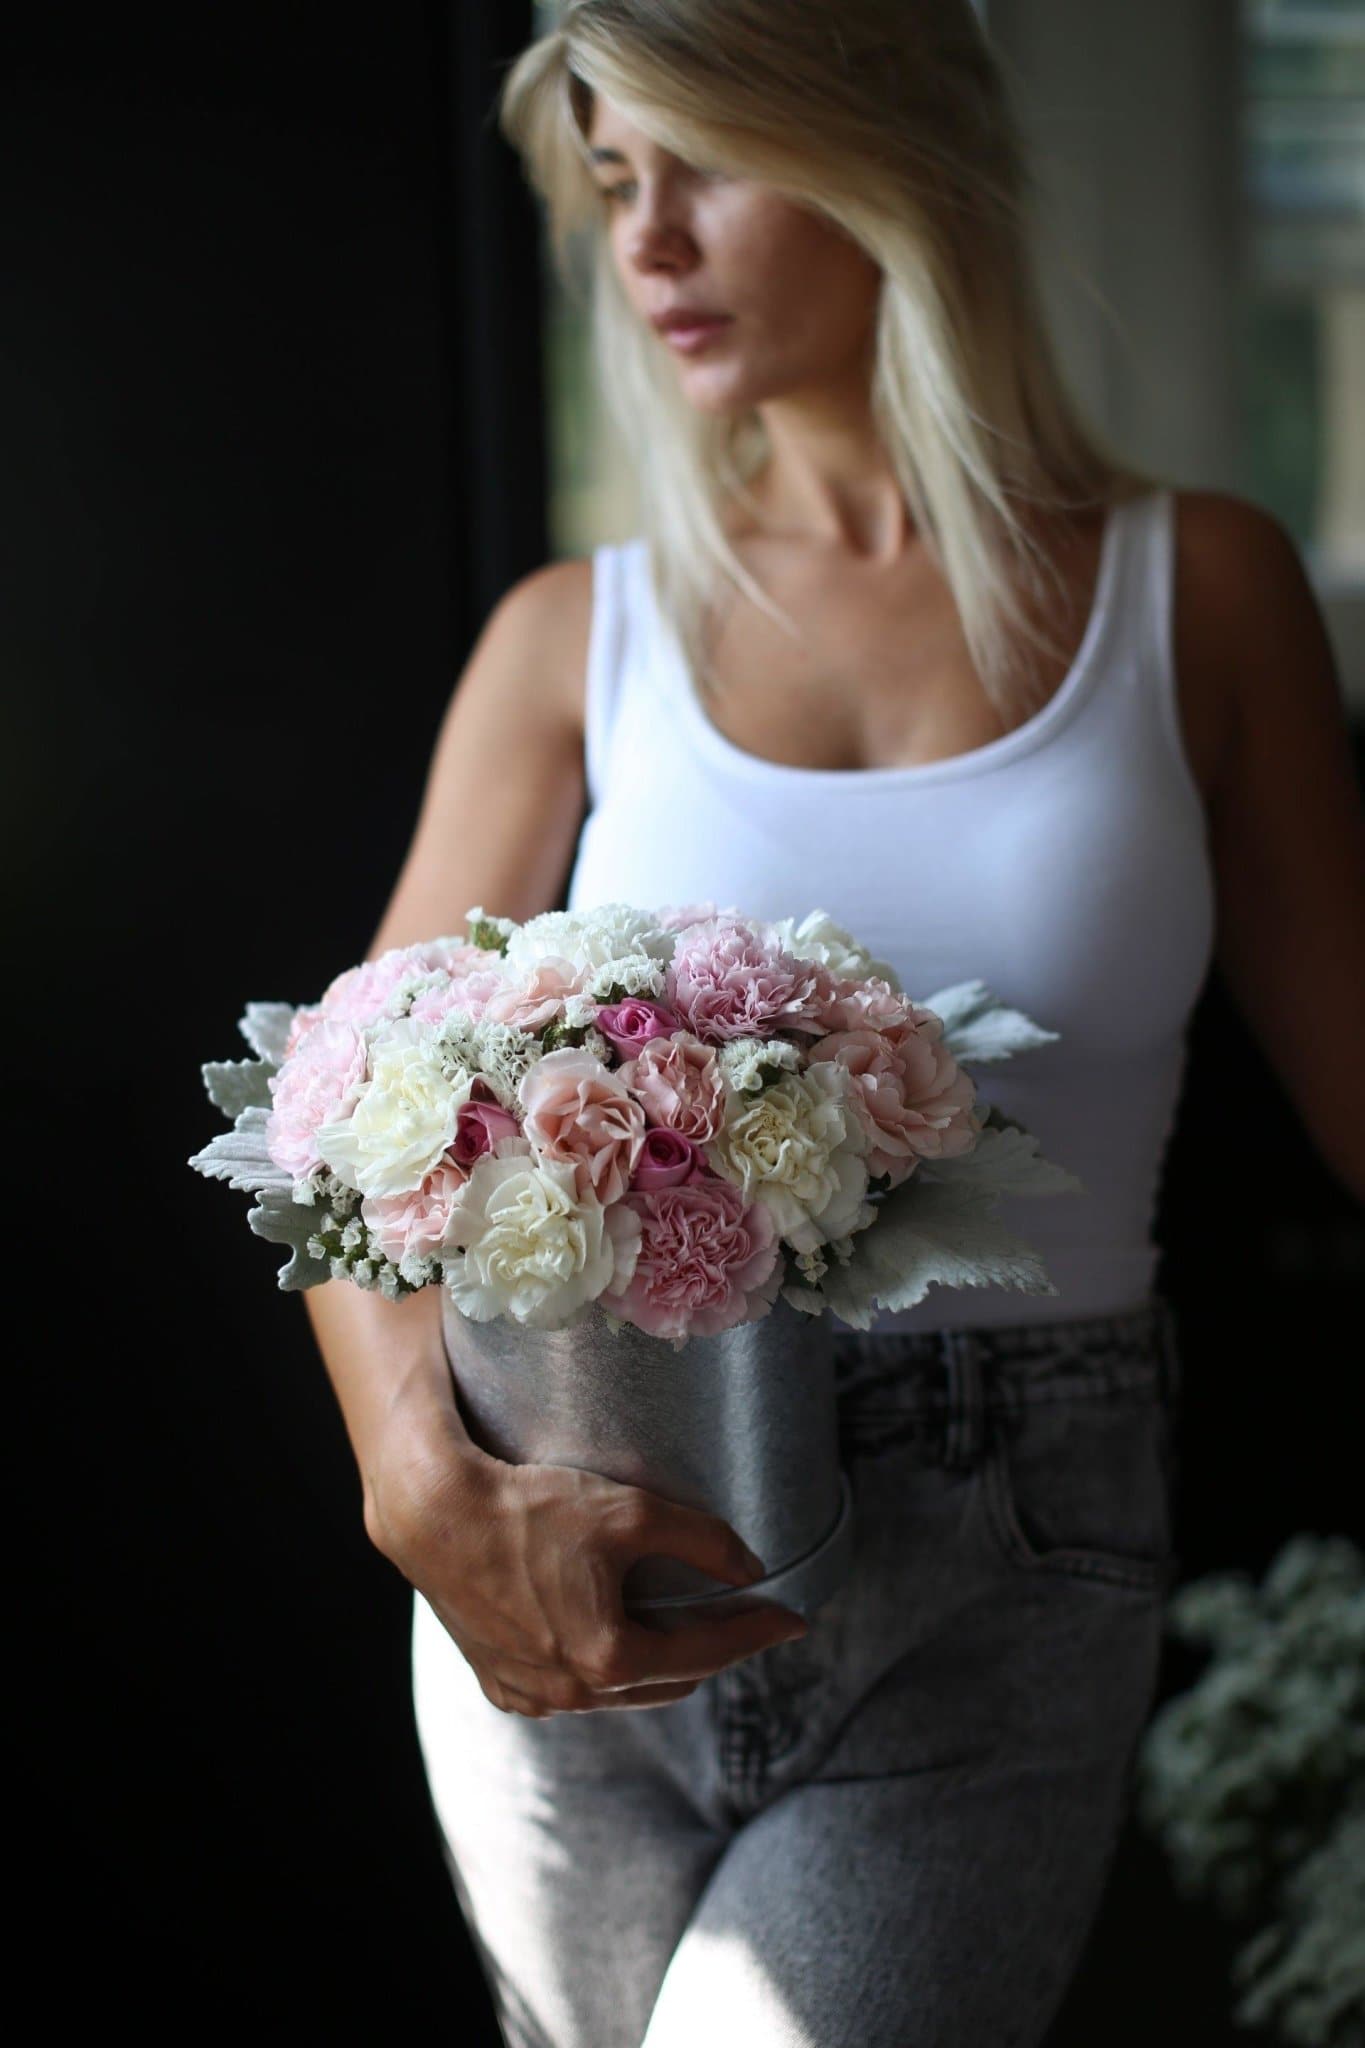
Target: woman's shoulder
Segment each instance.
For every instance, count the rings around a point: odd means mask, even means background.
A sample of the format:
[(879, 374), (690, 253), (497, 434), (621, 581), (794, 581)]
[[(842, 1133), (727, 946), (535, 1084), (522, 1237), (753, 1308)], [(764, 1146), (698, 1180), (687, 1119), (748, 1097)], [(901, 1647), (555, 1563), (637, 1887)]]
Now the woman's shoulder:
[(537, 645), (544, 663), (544, 681), (581, 737), (585, 728), (587, 660), (592, 614), (593, 556), (589, 554), (555, 559), (523, 575), (505, 593), (500, 606), (514, 609)]

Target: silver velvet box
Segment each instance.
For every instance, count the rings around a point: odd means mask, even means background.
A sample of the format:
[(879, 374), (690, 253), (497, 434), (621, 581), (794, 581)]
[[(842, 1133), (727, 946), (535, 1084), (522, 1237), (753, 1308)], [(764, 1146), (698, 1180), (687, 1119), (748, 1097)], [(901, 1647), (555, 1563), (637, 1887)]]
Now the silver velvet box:
[(780, 1297), (767, 1315), (710, 1337), (691, 1337), (679, 1349), (630, 1325), (612, 1326), (598, 1303), (574, 1327), (529, 1331), (503, 1315), (481, 1323), (463, 1316), (443, 1289), (443, 1333), (459, 1404), (470, 1437), (485, 1451), (510, 1462), (559, 1464), (593, 1472), (713, 1513), (728, 1522), (768, 1568), (762, 1581), (736, 1588), (679, 1559), (646, 1555), (628, 1568), (621, 1589), (628, 1613), (657, 1626), (773, 1600), (807, 1616), (838, 1588), (852, 1559), (852, 1496), (839, 1460), (833, 1340), (828, 1316), (805, 1316)]

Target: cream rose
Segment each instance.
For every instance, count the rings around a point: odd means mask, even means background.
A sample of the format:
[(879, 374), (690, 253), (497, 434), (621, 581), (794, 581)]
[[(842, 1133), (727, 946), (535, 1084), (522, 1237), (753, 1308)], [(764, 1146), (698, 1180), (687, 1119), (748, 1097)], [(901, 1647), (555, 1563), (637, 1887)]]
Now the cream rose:
[[(476, 1322), (506, 1314), (528, 1328), (558, 1328), (570, 1322), (597, 1296), (619, 1296), (633, 1278), (641, 1241), (641, 1220), (628, 1202), (604, 1208), (594, 1199), (578, 1202), (574, 1163), (508, 1151), (480, 1158), (451, 1217), (442, 1274), (456, 1308)], [(503, 1146), (522, 1145), (522, 1140), (503, 1140)]]
[(866, 1194), (868, 1136), (845, 1096), (850, 1076), (838, 1063), (822, 1063), (767, 1087), (757, 1098), (734, 1094), (727, 1101), (725, 1127), (704, 1150), (713, 1170), (739, 1187), (747, 1199), (761, 1201), (770, 1209), (778, 1233), (798, 1252), (811, 1252), (829, 1240), (864, 1227), (876, 1213)]
[(360, 1091), (351, 1116), (322, 1125), (317, 1134), (317, 1148), (340, 1180), (368, 1196), (393, 1196), (416, 1189), (442, 1156), (454, 1138), (458, 1109), (469, 1093), (469, 1080), (454, 1086), (435, 1059), (426, 1030), (405, 1019), (386, 1028), (370, 1047), (370, 1079)]

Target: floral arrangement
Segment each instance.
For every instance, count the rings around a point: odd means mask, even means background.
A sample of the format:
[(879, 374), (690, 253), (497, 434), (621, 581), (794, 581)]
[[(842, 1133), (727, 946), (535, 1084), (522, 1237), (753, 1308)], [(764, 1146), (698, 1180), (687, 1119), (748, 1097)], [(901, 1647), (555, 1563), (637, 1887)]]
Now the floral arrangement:
[(768, 1313), (777, 1298), (867, 1329), (876, 1310), (910, 1308), (933, 1283), (1056, 1292), (1038, 1257), (991, 1213), (999, 1194), (1079, 1191), (1077, 1179), (1041, 1158), (1029, 1132), (980, 1104), (965, 1062), (997, 1060), (1056, 1037), (970, 981), (916, 1004), (894, 975), (823, 912), (770, 922), (704, 904), (650, 911), (615, 902), (587, 912), (549, 912), (520, 923), (470, 908), (465, 935), (392, 950), (341, 973), (314, 1006), (250, 1003), (239, 1025), (255, 1058), (203, 1066), (209, 1097), (234, 1123), (188, 1163), (257, 1196), (248, 1220), (261, 1237), (293, 1248), (279, 1285), (296, 1289), (341, 1276), (392, 1298), (437, 1283), (472, 1320), (509, 1316), (528, 1328), (564, 1328), (599, 1303), (604, 1315), (680, 1345)]
[(1365, 2039), (1365, 1557), (1348, 1539), (1300, 1533), (1283, 1545), (1258, 1590), (1239, 1572), (1209, 1574), (1177, 1591), (1167, 1608), (1171, 1633), (1211, 1652), (1199, 1682), (1163, 1705), (1145, 1732), (1138, 1756), (1135, 1808), (1140, 1823), (1164, 1848), (1177, 1890), (1186, 1900), (1207, 1899), (1223, 1919), (1257, 1928), (1233, 1957), (1234, 2019), (1297, 2048), (1346, 2048)]

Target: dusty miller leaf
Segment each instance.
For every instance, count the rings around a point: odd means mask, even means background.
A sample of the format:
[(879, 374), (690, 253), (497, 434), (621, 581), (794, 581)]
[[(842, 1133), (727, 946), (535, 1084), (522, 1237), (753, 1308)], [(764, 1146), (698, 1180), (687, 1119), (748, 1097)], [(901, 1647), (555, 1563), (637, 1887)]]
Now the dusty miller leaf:
[(283, 1062), (289, 1030), (295, 1013), (295, 1007), (286, 1003), (249, 1002), (237, 1028), (259, 1058), (278, 1065)]
[(234, 1188), (252, 1190), (267, 1188), (288, 1191), (292, 1189), (292, 1178), (270, 1159), (265, 1143), (265, 1128), (269, 1112), (260, 1106), (249, 1106), (240, 1113), (232, 1130), (216, 1136), (207, 1147), (189, 1159), (188, 1164), (206, 1176), (225, 1180)]
[[(992, 1193), (969, 1184), (921, 1181), (915, 1177), (881, 1203), (876, 1221), (853, 1237), (853, 1255), (847, 1267), (832, 1263), (820, 1281), (822, 1304), (856, 1329), (868, 1329), (876, 1312), (908, 1310), (922, 1300), (931, 1284), (954, 1288), (969, 1286), (1009, 1286), (1028, 1293), (1057, 1294), (1039, 1255), (991, 1213)], [(785, 1297), (798, 1308), (797, 1291), (783, 1288)]]
[(287, 1184), (284, 1190), (270, 1188), (263, 1191), (258, 1205), (249, 1210), (247, 1220), (253, 1232), (270, 1242), (293, 1247), (292, 1256), (278, 1272), (277, 1283), (282, 1290), (295, 1290), (322, 1283), (331, 1277), (329, 1261), (314, 1259), (307, 1251), (307, 1240), (317, 1232), (319, 1211), (314, 1207), (293, 1202)]
[(278, 1069), (272, 1062), (255, 1059), (204, 1063), (201, 1070), (206, 1089), (212, 1102), (234, 1121), (246, 1107), (271, 1108), (268, 1080)]
[(980, 980), (970, 980), (950, 986), (922, 1000), (920, 1005), (938, 1014), (944, 1022), (944, 1041), (958, 1062), (1001, 1060), (1056, 1040), (1061, 1035), (1037, 1024), (1022, 1012), (1000, 1003)]
[[(934, 1182), (961, 1183), (986, 1190), (993, 1195), (1084, 1193), (1089, 1192), (1075, 1175), (1040, 1156), (1037, 1137), (1018, 1125), (988, 1126), (982, 1129), (971, 1152), (951, 1158), (933, 1159), (928, 1175)], [(912, 1179), (926, 1171), (921, 1167)]]

